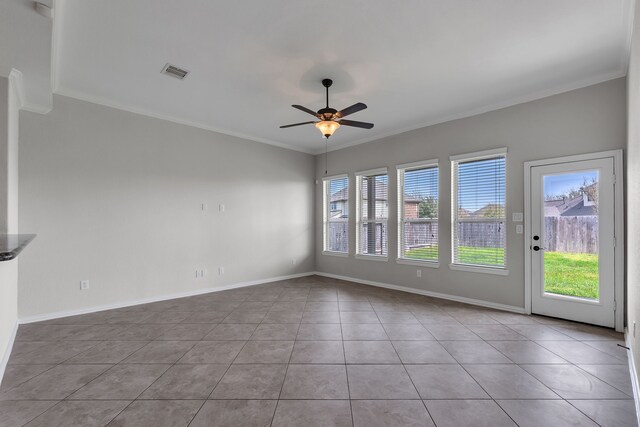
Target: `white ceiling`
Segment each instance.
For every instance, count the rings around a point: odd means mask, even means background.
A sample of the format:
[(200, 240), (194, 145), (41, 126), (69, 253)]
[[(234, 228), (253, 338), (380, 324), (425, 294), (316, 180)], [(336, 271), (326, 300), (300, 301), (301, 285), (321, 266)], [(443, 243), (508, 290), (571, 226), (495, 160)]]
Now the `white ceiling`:
[[(324, 90), (319, 81), (326, 77), (334, 79), (331, 106), (338, 109), (363, 101), (369, 108), (348, 118), (376, 123), (372, 130), (341, 127), (329, 141), (330, 147), (343, 147), (435, 123), (518, 103), (626, 75), (632, 0), (443, 0), (423, 1), (345, 0), (333, 3), (302, 0), (177, 0), (65, 0), (56, 2), (56, 92), (109, 105), (308, 152), (320, 152), (324, 146), (320, 133), (312, 125), (280, 130), (279, 125), (310, 120), (314, 118), (289, 106), (297, 103), (316, 110), (323, 106)], [(167, 61), (192, 72), (183, 82), (159, 73)]]

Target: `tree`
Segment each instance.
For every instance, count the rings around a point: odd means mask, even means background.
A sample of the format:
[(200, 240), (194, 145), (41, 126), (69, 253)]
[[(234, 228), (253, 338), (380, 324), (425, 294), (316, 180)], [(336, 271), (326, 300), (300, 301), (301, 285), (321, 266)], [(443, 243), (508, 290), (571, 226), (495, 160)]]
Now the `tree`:
[(491, 204), (482, 209), (482, 216), (485, 218), (503, 218), (505, 213), (504, 210), (504, 206), (499, 205), (495, 204)]
[(549, 194), (545, 196), (545, 201), (562, 200), (568, 201), (577, 197), (582, 197), (583, 194), (586, 194), (589, 201), (593, 203), (594, 208), (597, 213), (598, 209), (598, 204), (599, 200), (598, 195), (598, 182), (594, 177), (589, 181), (585, 178), (583, 178), (583, 185), (579, 188), (571, 188), (560, 194)]
[(585, 178), (583, 185), (582, 190), (587, 196), (588, 201), (593, 202), (594, 210), (598, 213), (599, 202), (599, 198), (597, 181), (594, 179), (592, 179), (590, 185)]
[(432, 219), (438, 217), (438, 209), (437, 200), (432, 196), (423, 197), (418, 206), (418, 218), (427, 218)]

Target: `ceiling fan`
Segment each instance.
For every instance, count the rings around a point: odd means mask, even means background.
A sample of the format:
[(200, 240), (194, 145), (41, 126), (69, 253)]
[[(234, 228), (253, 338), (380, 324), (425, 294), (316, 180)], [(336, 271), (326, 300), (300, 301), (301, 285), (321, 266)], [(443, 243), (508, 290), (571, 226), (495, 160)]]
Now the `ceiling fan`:
[(310, 121), (280, 126), (280, 128), (286, 128), (309, 124), (314, 124), (320, 130), (324, 137), (328, 139), (341, 125), (349, 126), (367, 129), (373, 128), (374, 124), (364, 122), (348, 120), (342, 118), (365, 109), (368, 107), (363, 103), (357, 103), (340, 111), (334, 109), (329, 107), (329, 89), (333, 82), (331, 79), (323, 79), (322, 83), (326, 90), (326, 107), (321, 109), (316, 112), (300, 105), (292, 105), (292, 107), (317, 117), (320, 121)]

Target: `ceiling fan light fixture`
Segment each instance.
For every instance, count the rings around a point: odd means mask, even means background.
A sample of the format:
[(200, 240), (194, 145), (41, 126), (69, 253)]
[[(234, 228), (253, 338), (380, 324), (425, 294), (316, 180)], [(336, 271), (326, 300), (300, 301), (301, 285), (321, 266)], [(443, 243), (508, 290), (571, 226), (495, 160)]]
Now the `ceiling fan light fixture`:
[(315, 123), (315, 127), (320, 130), (324, 137), (328, 139), (340, 126), (338, 122), (330, 120), (324, 120), (319, 122)]

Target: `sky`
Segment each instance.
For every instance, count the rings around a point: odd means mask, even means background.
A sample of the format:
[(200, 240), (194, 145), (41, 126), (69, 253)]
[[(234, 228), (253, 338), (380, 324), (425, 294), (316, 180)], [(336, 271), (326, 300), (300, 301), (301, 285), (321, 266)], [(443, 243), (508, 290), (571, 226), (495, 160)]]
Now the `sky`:
[(550, 175), (544, 176), (544, 190), (545, 198), (551, 196), (556, 196), (567, 192), (572, 189), (578, 189), (584, 184), (585, 180), (590, 184), (595, 178), (596, 182), (598, 178), (598, 171), (594, 170), (592, 171), (583, 171), (572, 173), (565, 173), (557, 175)]
[(506, 178), (505, 169), (505, 157), (482, 160), (460, 163), (458, 165), (458, 207), (473, 212), (489, 204), (504, 205), (505, 201)]
[(336, 179), (329, 181), (330, 183), (330, 194), (332, 195), (337, 192), (341, 190), (348, 185), (348, 178), (344, 178), (340, 179)]
[[(458, 202), (459, 206), (470, 211), (475, 211), (489, 204), (504, 204), (505, 180), (505, 158), (500, 158), (463, 163), (459, 164), (459, 181), (461, 185)], [(421, 197), (438, 197), (438, 168), (430, 168), (406, 171), (404, 181), (406, 195)], [(333, 194), (347, 186), (349, 181), (345, 178), (330, 181), (330, 194)], [(375, 178), (383, 183), (388, 183), (388, 176), (384, 175)]]
[(438, 194), (438, 168), (432, 168), (412, 170), (405, 172), (404, 180), (405, 194), (412, 196), (423, 197), (431, 196), (437, 198)]

